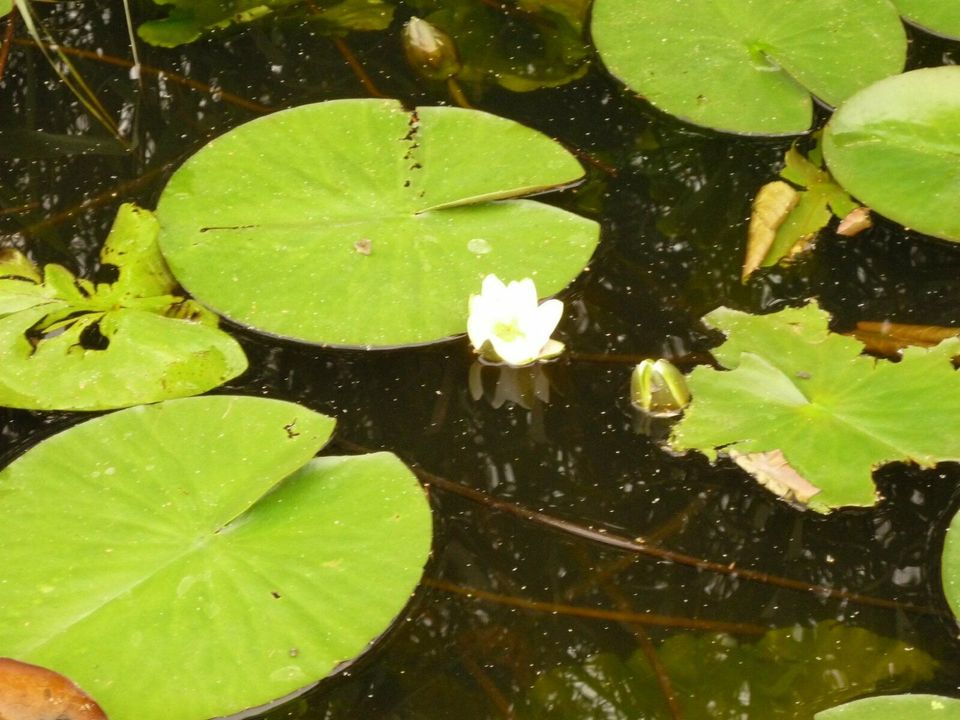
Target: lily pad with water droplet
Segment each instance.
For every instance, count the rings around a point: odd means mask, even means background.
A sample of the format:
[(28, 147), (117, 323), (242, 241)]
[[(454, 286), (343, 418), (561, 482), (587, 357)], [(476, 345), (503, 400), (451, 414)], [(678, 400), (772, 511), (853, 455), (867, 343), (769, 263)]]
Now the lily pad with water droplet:
[(292, 403), (253, 397), (214, 396), (168, 401), (97, 417), (41, 442), (0, 472), (0, 655), (47, 667), (69, 677), (96, 699), (111, 720), (206, 720), (258, 706), (308, 686), (368, 649), (403, 609), (419, 581), (431, 542), (431, 516), (426, 496), (413, 474), (392, 454), (312, 458), (332, 433), (334, 420)]
[(571, 183), (583, 175), (583, 168), (555, 141), (518, 123), (479, 111), (429, 106), (410, 113), (393, 100), (340, 100), (298, 107), (244, 124), (202, 148), (173, 175), (160, 200), (161, 247), (175, 275), (198, 300), (236, 322), (276, 335), (316, 343), (346, 346), (390, 346), (429, 342), (465, 331), (468, 299), (491, 272), (507, 280), (531, 276), (545, 295), (560, 291), (586, 266), (598, 240), (597, 224), (545, 203), (514, 198)]
[(605, 65), (615, 75), (659, 109), (693, 123), (727, 132), (772, 135), (806, 132), (812, 121), (812, 95), (833, 106), (872, 82), (901, 71), (905, 61), (906, 38), (897, 13), (887, 0), (707, 0), (596, 0), (592, 18), (592, 34)]

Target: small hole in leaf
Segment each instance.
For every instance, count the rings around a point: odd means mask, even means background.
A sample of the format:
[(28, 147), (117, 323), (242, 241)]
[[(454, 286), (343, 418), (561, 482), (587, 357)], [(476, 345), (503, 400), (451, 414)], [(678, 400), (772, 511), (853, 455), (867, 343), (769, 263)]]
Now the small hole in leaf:
[(110, 343), (109, 339), (100, 332), (99, 322), (94, 322), (82, 330), (79, 337), (80, 345), (87, 350), (106, 350)]

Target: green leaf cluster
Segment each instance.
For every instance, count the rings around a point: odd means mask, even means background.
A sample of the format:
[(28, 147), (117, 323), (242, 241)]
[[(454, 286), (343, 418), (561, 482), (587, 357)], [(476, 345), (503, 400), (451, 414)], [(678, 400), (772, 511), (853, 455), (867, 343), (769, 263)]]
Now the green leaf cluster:
[[(808, 720), (815, 711), (876, 691), (903, 689), (932, 676), (937, 663), (923, 652), (897, 640), (881, 637), (861, 628), (826, 621), (809, 628), (800, 626), (770, 630), (758, 642), (744, 642), (726, 634), (678, 634), (666, 639), (656, 650), (686, 720), (711, 720), (746, 717)], [(540, 676), (529, 694), (524, 720), (581, 720), (589, 717), (610, 720), (650, 720), (670, 717), (657, 676), (643, 651), (638, 650), (625, 661), (612, 654), (597, 655), (578, 666), (559, 667)]]
[(951, 338), (930, 349), (907, 348), (898, 363), (862, 355), (863, 345), (855, 339), (828, 331), (829, 316), (814, 303), (759, 317), (722, 307), (704, 317), (706, 324), (721, 331), (728, 337), (712, 354), (725, 371), (699, 366), (687, 377), (693, 401), (671, 435), (670, 444), (677, 451), (697, 449), (713, 459), (717, 453), (747, 455), (779, 450), (796, 473), (819, 490), (809, 502), (814, 509), (825, 510), (847, 505), (872, 505), (876, 499), (872, 470), (888, 462), (906, 461), (929, 467), (940, 461), (960, 461), (960, 436), (953, 431), (960, 413), (960, 378), (950, 360), (960, 352), (960, 338)]
[(114, 283), (96, 283), (76, 277), (61, 265), (49, 264), (41, 271), (17, 250), (0, 250), (0, 401), (0, 405), (32, 409), (99, 410), (197, 394), (211, 389), (242, 373), (248, 365), (242, 349), (230, 336), (218, 329), (217, 317), (193, 301), (180, 296), (157, 246), (158, 223), (151, 213), (129, 204), (122, 205), (101, 254), (101, 263), (116, 266), (119, 275)]
[[(809, 248), (816, 239), (817, 234), (827, 226), (833, 216), (843, 219), (860, 206), (833, 178), (823, 163), (819, 142), (806, 157), (794, 145), (786, 152), (780, 176), (801, 189), (797, 190), (780, 182), (770, 183), (760, 190), (754, 202), (748, 236), (747, 257), (744, 267), (744, 281), (757, 267), (770, 267)], [(773, 204), (774, 210), (772, 214), (764, 201), (765, 194), (772, 191), (787, 199)]]
[(0, 472), (0, 589), (0, 655), (48, 667), (71, 678), (95, 698), (112, 720), (191, 720), (225, 716), (279, 698), (312, 684), (366, 650), (403, 609), (419, 581), (431, 542), (431, 515), (425, 493), (411, 472), (392, 454), (312, 458), (333, 433), (334, 420), (292, 403), (253, 397), (213, 396), (167, 401), (100, 416), (44, 440)]

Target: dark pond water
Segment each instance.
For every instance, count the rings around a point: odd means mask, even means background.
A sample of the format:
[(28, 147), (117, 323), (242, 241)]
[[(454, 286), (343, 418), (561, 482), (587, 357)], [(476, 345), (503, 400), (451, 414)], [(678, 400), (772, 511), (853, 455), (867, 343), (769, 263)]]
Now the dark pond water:
[[(445, 489), (443, 480), (430, 491), (437, 524), (433, 556), (423, 584), (400, 621), (374, 650), (343, 673), (264, 715), (271, 718), (810, 718), (815, 711), (866, 692), (909, 689), (955, 694), (960, 690), (960, 646), (939, 585), (938, 563), (944, 528), (960, 501), (960, 470), (951, 464), (924, 471), (897, 463), (875, 474), (883, 499), (876, 508), (819, 516), (779, 502), (731, 464), (669, 455), (659, 445), (665, 426), (643, 434), (627, 400), (629, 370), (638, 357), (667, 355), (693, 362), (718, 342), (698, 321), (719, 304), (762, 313), (817, 297), (843, 331), (864, 320), (960, 325), (960, 250), (884, 222), (854, 239), (825, 236), (813, 253), (789, 268), (766, 271), (746, 286), (738, 279), (749, 204), (758, 187), (772, 178), (790, 139), (736, 139), (700, 131), (663, 116), (632, 96), (594, 61), (585, 76), (557, 88), (515, 93), (490, 82), (463, 87), (474, 106), (536, 127), (593, 160), (583, 185), (542, 199), (597, 219), (603, 227), (602, 243), (588, 271), (561, 295), (568, 307), (559, 335), (573, 355), (546, 368), (550, 399), (528, 409), (509, 401), (495, 408), (492, 374), (484, 397), (474, 399), (467, 384), (472, 352), (463, 338), (418, 349), (359, 353), (300, 346), (233, 329), (250, 356), (251, 370), (219, 391), (293, 400), (339, 419), (337, 453), (357, 446), (389, 449), (436, 477), (601, 533), (651, 539), (657, 546), (713, 563), (699, 566), (624, 551)], [(0, 88), (0, 231), (3, 241), (27, 249), (35, 260), (96, 273), (96, 253), (121, 200), (153, 207), (172, 169), (211, 138), (264, 112), (315, 101), (369, 95), (336, 43), (296, 21), (255, 24), (170, 51), (140, 45), (145, 70), (141, 87), (110, 59), (130, 57), (119, 3), (87, 1), (44, 7), (44, 19), (65, 45), (102, 54), (77, 61), (92, 88), (137, 143), (134, 152), (121, 151), (75, 101), (36, 50), (14, 43)], [(399, 2), (395, 21), (387, 31), (349, 34), (345, 41), (380, 93), (410, 105), (452, 102), (444, 85), (420, 81), (404, 62), (398, 28), (414, 9)], [(5, 461), (81, 416), (0, 410), (0, 454)], [(911, 66), (958, 62), (960, 46), (913, 33)], [(902, 603), (894, 609), (742, 575), (741, 569)], [(782, 665), (748, 658), (760, 630), (784, 627)], [(524, 18), (481, 0), (462, 0), (494, 11), (496, 36), (507, 51)], [(937, 670), (915, 679), (895, 641), (935, 658)], [(815, 628), (837, 639), (817, 648), (800, 641)], [(42, 132), (88, 139), (87, 147), (54, 144)], [(623, 611), (663, 616), (659, 626), (632, 623)], [(900, 681), (877, 684), (877, 663), (893, 666)], [(623, 664), (635, 652), (649, 678)], [(765, 696), (773, 684), (782, 688), (777, 703)], [(671, 693), (690, 706), (670, 710)], [(600, 617), (585, 617), (577, 608), (601, 609)], [(800, 705), (788, 689), (802, 686)]]

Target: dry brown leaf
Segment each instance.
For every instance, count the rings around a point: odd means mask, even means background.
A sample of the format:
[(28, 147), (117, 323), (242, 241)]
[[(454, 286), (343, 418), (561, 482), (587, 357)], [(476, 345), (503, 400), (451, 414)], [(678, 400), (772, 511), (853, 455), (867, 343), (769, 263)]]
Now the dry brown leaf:
[(0, 720), (107, 720), (107, 717), (97, 703), (67, 678), (60, 674), (42, 667), (21, 662), (8, 658), (0, 658)]
[(858, 340), (863, 343), (870, 352), (882, 355), (893, 356), (907, 346), (933, 347), (948, 338), (960, 335), (960, 328), (892, 323), (885, 322), (859, 322), (852, 334)]
[(868, 228), (872, 227), (872, 221), (869, 207), (861, 206), (848, 213), (841, 221), (836, 230), (837, 234), (842, 236), (851, 237)]
[(775, 181), (766, 184), (759, 190), (754, 200), (748, 231), (747, 248), (741, 276), (744, 283), (762, 263), (774, 241), (778, 229), (799, 201), (800, 193), (785, 181)]
[(805, 504), (821, 490), (801, 476), (788, 462), (780, 450), (745, 454), (730, 450), (729, 455), (740, 467), (752, 475), (760, 484), (784, 499)]

